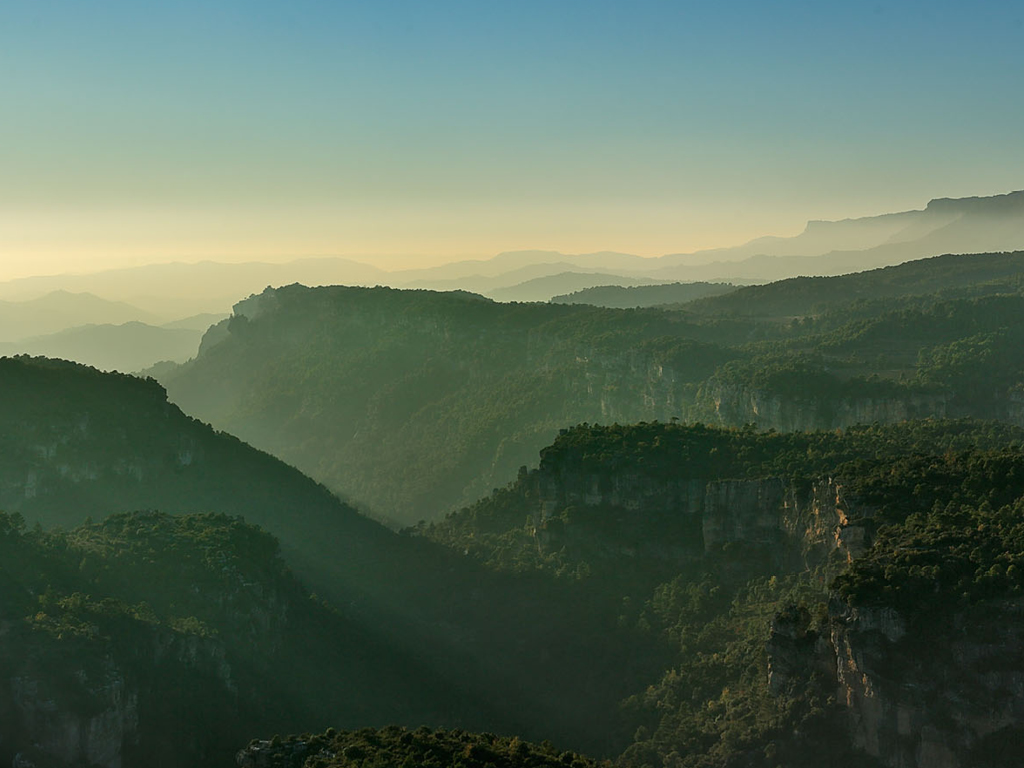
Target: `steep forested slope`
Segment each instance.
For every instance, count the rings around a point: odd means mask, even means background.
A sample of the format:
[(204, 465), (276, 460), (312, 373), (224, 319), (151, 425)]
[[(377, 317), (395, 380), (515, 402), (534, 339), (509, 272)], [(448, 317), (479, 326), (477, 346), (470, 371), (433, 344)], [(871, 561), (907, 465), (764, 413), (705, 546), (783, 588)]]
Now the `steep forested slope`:
[[(618, 758), (624, 766), (813, 766), (903, 765), (1002, 766), (1019, 729), (1024, 687), (1016, 654), (1020, 582), (1019, 505), (1024, 489), (1021, 431), (989, 422), (926, 422), (813, 434), (785, 434), (656, 423), (568, 429), (509, 487), (439, 523), (398, 535), (359, 517), (315, 484), (273, 459), (181, 415), (154, 382), (107, 374), (57, 361), (3, 360), (3, 502), (66, 524), (110, 508), (253, 509), (288, 542), (280, 560), (272, 537), (222, 516), (121, 515), (65, 533), (26, 530), (15, 517), (3, 517), (2, 624), (10, 682), (0, 715), (43, 732), (70, 727), (44, 705), (139, 738), (122, 750), (172, 744), (149, 763), (179, 766), (173, 747), (199, 718), (241, 747), (254, 737), (341, 727), (430, 724), (482, 733), (366, 731), (311, 737), (257, 741), (241, 758), (313, 766), (427, 756), (441, 764), (554, 759), (587, 764), (569, 749)], [(179, 753), (198, 765), (226, 746), (212, 736)], [(521, 748), (486, 731), (558, 745)], [(170, 699), (155, 701), (169, 677), (182, 682)], [(290, 561), (303, 568), (304, 588), (285, 569)], [(929, 648), (953, 626), (947, 650)], [(307, 596), (310, 589), (329, 598), (334, 610)], [(955, 657), (968, 673), (944, 672)]]
[(825, 433), (781, 435), (664, 424), (580, 428), (568, 431), (545, 451), (539, 469), (521, 474), (516, 484), (420, 532), (498, 568), (587, 583), (622, 596), (621, 622), (634, 622), (673, 641), (679, 654), (659, 680), (637, 691), (625, 710), (642, 723), (620, 761), (623, 765), (738, 766), (872, 766), (1012, 766), (1017, 758), (1012, 746), (1024, 727), (1024, 667), (1014, 649), (1020, 641), (1022, 547), (1020, 506), (1024, 491), (1024, 458), (1019, 430), (967, 422), (936, 422)]
[(781, 429), (823, 429), (912, 418), (976, 416), (1024, 424), (1021, 345), (1021, 253), (931, 259), (846, 277), (786, 281), (687, 304), (680, 311), (607, 309), (587, 306), (500, 305), (472, 295), (378, 289), (286, 287), (239, 303), (234, 317), (208, 333), (197, 361), (160, 374), (175, 403), (271, 452), (377, 513), (405, 523), (433, 517), (505, 483), (566, 425), (586, 421), (604, 423), (673, 418)]
[[(34, 521), (71, 527), (90, 517), (99, 520), (111, 512), (157, 509), (175, 513), (214, 512), (245, 516), (281, 539), (284, 557), (310, 590), (341, 611), (345, 621), (336, 627), (325, 619), (302, 641), (311, 669), (309, 686), (335, 692), (338, 699), (318, 712), (309, 725), (416, 724), (424, 722), (501, 730), (585, 747), (600, 754), (616, 751), (628, 734), (621, 730), (615, 705), (640, 678), (658, 668), (658, 643), (640, 632), (615, 626), (616, 605), (600, 593), (491, 572), (468, 558), (421, 539), (399, 535), (363, 517), (291, 467), (180, 413), (157, 383), (61, 362), (36, 359), (0, 359), (0, 506)], [(318, 660), (337, 654), (354, 665), (341, 677), (327, 668), (317, 671)], [(378, 677), (373, 660), (379, 652), (382, 668), (405, 678), (401, 695), (394, 695), (388, 673)], [(290, 723), (303, 712), (280, 704)], [(365, 648), (369, 656), (348, 652), (354, 646)], [(311, 702), (330, 700), (311, 693)]]
[(578, 306), (497, 304), (473, 295), (338, 287), (315, 289), (292, 286), (263, 293), (236, 306), (236, 316), (210, 337), (198, 359), (163, 378), (172, 399), (186, 410), (281, 457), (376, 512), (408, 523), (477, 497), (508, 479), (565, 425), (598, 418), (629, 420), (669, 416), (720, 363), (736, 355), (698, 339), (708, 335), (662, 312), (625, 312)]
[(0, 514), (0, 756), (5, 764), (48, 766), (147, 765), (190, 768), (228, 764), (239, 741), (270, 727), (302, 728), (334, 722), (352, 723), (404, 721), (438, 717), (448, 683), (413, 663), (377, 636), (314, 600), (283, 564), (275, 538), (237, 519), (221, 515), (170, 516), (151, 512), (117, 515), (64, 532), (25, 529), (21, 516)]
[(705, 297), (725, 294), (735, 290), (736, 286), (728, 283), (674, 283), (654, 285), (627, 286), (619, 284), (602, 284), (569, 293), (553, 296), (550, 303), (569, 304), (589, 304), (597, 306), (616, 308), (633, 308), (685, 303)]

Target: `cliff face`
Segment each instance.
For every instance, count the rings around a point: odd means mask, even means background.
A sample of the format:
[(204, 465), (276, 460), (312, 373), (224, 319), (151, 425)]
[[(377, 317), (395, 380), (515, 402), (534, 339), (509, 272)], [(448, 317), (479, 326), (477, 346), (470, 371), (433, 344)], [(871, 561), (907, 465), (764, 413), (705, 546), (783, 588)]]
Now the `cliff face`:
[(1024, 428), (1024, 390), (1017, 388), (1009, 393), (1007, 407), (1007, 422), (1015, 426)]
[(15, 760), (31, 760), (34, 753), (68, 765), (81, 764), (101, 766), (105, 768), (121, 768), (124, 746), (138, 738), (138, 692), (127, 684), (121, 670), (110, 664), (104, 679), (87, 688), (90, 707), (76, 711), (61, 705), (50, 684), (33, 677), (15, 677), (9, 680), (9, 693), (13, 718), (7, 721), (10, 737), (6, 740), (26, 747), (15, 755)]
[[(849, 739), (853, 746), (892, 768), (970, 768), (1011, 763), (986, 762), (979, 756), (995, 754), (1016, 742), (1024, 716), (1024, 667), (1019, 662), (1019, 649), (1024, 646), (1024, 600), (993, 602), (954, 614), (952, 626), (882, 607), (854, 607), (834, 596), (821, 626), (816, 626), (804, 608), (775, 618), (767, 645), (769, 689), (776, 694), (803, 691), (812, 680), (841, 705)], [(635, 469), (581, 473), (577, 467), (552, 465), (528, 476), (540, 516), (539, 545), (553, 550), (592, 547), (603, 536), (620, 547), (612, 555), (686, 562), (737, 545), (768, 553), (781, 566), (798, 570), (825, 562), (852, 562), (870, 546), (869, 521), (874, 511), (856, 498), (848, 498), (842, 482), (830, 477), (800, 486), (777, 478), (709, 480), (698, 478), (653, 478)], [(598, 529), (595, 520), (615, 520), (611, 528)], [(543, 521), (557, 521), (549, 531)]]
[[(910, 625), (906, 617), (890, 609), (855, 609), (834, 598), (830, 610), (830, 649), (834, 657), (838, 697), (847, 707), (849, 728), (855, 744), (891, 768), (970, 768), (981, 764), (979, 755), (989, 751), (1008, 733), (1018, 732), (1024, 715), (1024, 672), (1018, 660), (1024, 637), (1024, 600), (986, 605), (983, 613), (956, 613), (952, 626), (928, 627)], [(944, 639), (941, 644), (934, 643), (934, 636), (941, 631)]]
[[(0, 754), (15, 765), (77, 766), (82, 765), (121, 768), (163, 743), (166, 733), (183, 733), (195, 727), (190, 704), (178, 694), (200, 680), (205, 687), (205, 700), (227, 708), (235, 706), (237, 693), (223, 645), (214, 640), (153, 628), (133, 638), (133, 648), (114, 647), (54, 657), (54, 651), (31, 649), (13, 652), (7, 647), (8, 663), (4, 665), (5, 679), (0, 680)], [(174, 765), (197, 765), (207, 758), (208, 737), (196, 737), (190, 745), (181, 747)]]
[[(710, 480), (698, 477), (653, 477), (634, 470), (579, 473), (570, 468), (547, 467), (532, 472), (528, 475), (542, 549), (553, 550), (585, 541), (590, 545), (601, 536), (593, 529), (602, 525), (603, 540), (615, 542), (621, 552), (634, 556), (686, 562), (738, 545), (767, 553), (777, 564), (801, 568), (814, 567), (838, 549), (848, 561), (863, 551), (867, 540), (863, 526), (850, 523), (850, 508), (840, 483), (830, 477), (799, 487), (778, 477)], [(593, 515), (573, 514), (573, 508), (600, 510)], [(558, 525), (543, 525), (555, 519)]]
[(660, 312), (619, 312), (581, 305), (499, 304), (465, 294), (333, 287), (313, 290), (289, 285), (240, 302), (228, 323), (209, 331), (197, 359), (163, 376), (172, 400), (195, 415), (270, 452), (379, 514), (407, 524), (472, 502), (513, 478), (518, 467), (533, 460), (560, 427), (585, 421), (622, 422), (690, 416), (696, 384), (738, 353), (682, 335), (686, 323)]
[(799, 398), (737, 384), (713, 382), (701, 396), (704, 409), (715, 423), (732, 426), (753, 423), (763, 429), (774, 429), (780, 431), (807, 431), (842, 428), (857, 424), (896, 423), (912, 419), (945, 418), (950, 415), (949, 398), (944, 394), (912, 394), (888, 397), (843, 397), (832, 401), (824, 397)]
[(1024, 671), (1019, 662), (1019, 650), (1024, 639), (1024, 600), (990, 602), (977, 611), (956, 613), (951, 621), (931, 625), (887, 607), (853, 607), (833, 595), (825, 627), (812, 630), (807, 613), (796, 608), (774, 619), (767, 645), (769, 690), (777, 696), (796, 683), (798, 691), (816, 675), (819, 685), (834, 692), (835, 699), (842, 707), (851, 744), (891, 768), (968, 768), (1015, 765), (1024, 711)]

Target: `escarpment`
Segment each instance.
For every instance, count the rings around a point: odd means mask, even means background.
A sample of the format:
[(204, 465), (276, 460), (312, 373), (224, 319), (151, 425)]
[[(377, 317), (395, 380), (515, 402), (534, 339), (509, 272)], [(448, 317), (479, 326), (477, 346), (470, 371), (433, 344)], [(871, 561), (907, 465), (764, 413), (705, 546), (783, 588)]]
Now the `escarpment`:
[(712, 380), (705, 384), (700, 396), (702, 412), (708, 414), (713, 422), (724, 425), (756, 424), (759, 428), (783, 431), (806, 431), (843, 428), (858, 424), (889, 424), (924, 418), (942, 419), (956, 415), (950, 404), (950, 394), (942, 392), (871, 392), (869, 388), (862, 392), (852, 391), (833, 396), (813, 390), (797, 393), (755, 387), (744, 383)]

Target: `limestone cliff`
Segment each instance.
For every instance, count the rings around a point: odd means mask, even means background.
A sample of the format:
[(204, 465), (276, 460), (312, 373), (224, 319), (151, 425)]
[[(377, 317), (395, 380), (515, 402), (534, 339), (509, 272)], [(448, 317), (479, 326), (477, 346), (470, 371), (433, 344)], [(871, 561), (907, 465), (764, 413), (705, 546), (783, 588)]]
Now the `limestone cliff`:
[[(893, 768), (971, 768), (983, 764), (980, 758), (1009, 733), (1019, 733), (1024, 716), (1024, 670), (1018, 657), (1024, 640), (1024, 600), (1002, 601), (985, 605), (982, 610), (954, 614), (952, 625), (931, 627), (911, 624), (906, 617), (890, 609), (853, 608), (834, 598), (830, 607), (830, 647), (834, 654), (838, 699), (847, 706), (849, 729), (856, 745)], [(941, 632), (942, 643), (934, 642)]]
[[(9, 655), (0, 684), (0, 757), (22, 766), (98, 766), (102, 768), (122, 768), (163, 742), (165, 734), (199, 727), (189, 704), (178, 693), (198, 684), (205, 686), (205, 701), (229, 709), (237, 706), (237, 693), (223, 645), (217, 641), (155, 627), (134, 634), (132, 648), (123, 641), (106, 642), (102, 648), (63, 653), (44, 645), (13, 651), (11, 637), (2, 643)], [(197, 736), (169, 765), (200, 764), (207, 756), (208, 738)]]
[[(686, 562), (737, 544), (767, 552), (777, 564), (801, 568), (819, 565), (834, 551), (840, 551), (847, 562), (864, 550), (866, 533), (862, 525), (850, 523), (850, 504), (844, 497), (842, 484), (831, 477), (800, 486), (777, 477), (720, 480), (695, 477), (655, 478), (632, 469), (581, 474), (556, 468), (543, 468), (528, 474), (529, 497), (535, 500), (535, 516), (540, 547), (554, 549), (600, 538), (592, 530), (596, 524), (604, 528), (606, 549), (614, 541), (620, 554)], [(574, 508), (601, 510), (599, 517), (571, 513)], [(615, 537), (607, 527), (614, 521)]]
[(882, 396), (869, 394), (842, 396), (834, 399), (817, 393), (801, 396), (791, 396), (779, 392), (754, 388), (742, 384), (712, 380), (702, 389), (700, 397), (702, 412), (715, 423), (726, 425), (756, 424), (760, 429), (775, 429), (779, 431), (804, 431), (842, 428), (857, 424), (896, 423), (912, 419), (943, 418), (952, 415), (947, 393), (911, 393)]

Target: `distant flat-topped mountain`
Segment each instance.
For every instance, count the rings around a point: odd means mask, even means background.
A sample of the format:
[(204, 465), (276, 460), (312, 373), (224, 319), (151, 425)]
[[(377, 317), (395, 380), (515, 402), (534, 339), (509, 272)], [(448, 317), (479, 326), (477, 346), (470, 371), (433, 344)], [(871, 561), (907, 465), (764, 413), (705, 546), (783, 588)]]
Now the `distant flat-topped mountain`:
[[(35, 277), (0, 283), (0, 301), (34, 299), (57, 290), (92, 293), (104, 299), (136, 305), (166, 321), (200, 313), (224, 313), (236, 302), (265, 288), (292, 284), (374, 286), (472, 291), (506, 301), (549, 300), (552, 296), (599, 285), (630, 285), (681, 282), (766, 282), (799, 276), (846, 274), (948, 253), (984, 253), (1024, 249), (1024, 190), (996, 196), (934, 199), (923, 209), (834, 221), (810, 221), (803, 232), (793, 237), (762, 237), (739, 246), (653, 257), (606, 251), (573, 255), (549, 250), (507, 251), (488, 259), (462, 260), (431, 267), (388, 271), (347, 258), (304, 258), (282, 263), (224, 263), (212, 261), (160, 264), (88, 274)], [(34, 328), (23, 335), (37, 335), (87, 323), (155, 322), (137, 314), (130, 317), (79, 320), (47, 329)], [(604, 276), (599, 284), (582, 277), (550, 292), (545, 282), (524, 284), (547, 278), (554, 284), (568, 274)], [(16, 338), (3, 330), (4, 314), (0, 307), (0, 341)]]
[(1024, 250), (1024, 190), (998, 196), (931, 200), (925, 209), (838, 221), (811, 221), (800, 235), (792, 238), (760, 238), (738, 247), (664, 256), (651, 274), (664, 278), (689, 279), (708, 279), (734, 277), (769, 280), (801, 275), (835, 275), (895, 264), (914, 259), (948, 253), (973, 253)]

